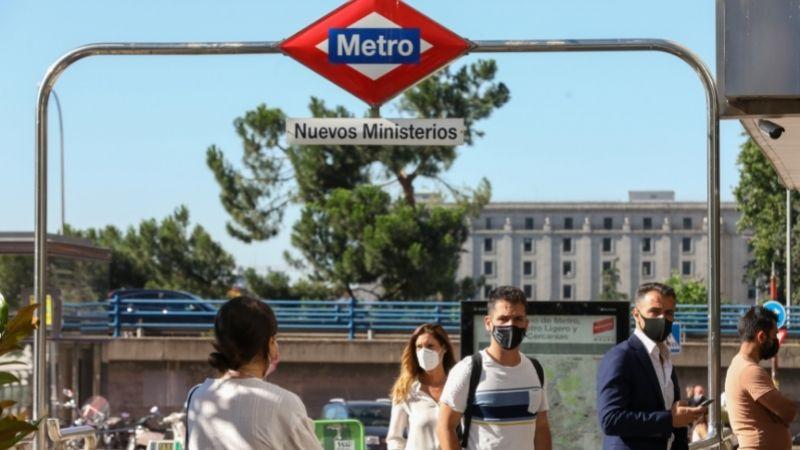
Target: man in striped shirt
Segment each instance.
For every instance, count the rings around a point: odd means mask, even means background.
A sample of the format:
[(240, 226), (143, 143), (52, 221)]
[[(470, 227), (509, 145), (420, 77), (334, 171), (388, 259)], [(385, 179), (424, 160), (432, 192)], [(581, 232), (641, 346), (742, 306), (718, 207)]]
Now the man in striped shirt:
[[(437, 430), (442, 450), (455, 450), (462, 447), (455, 430), (466, 411), (472, 417), (466, 449), (528, 450), (552, 450), (552, 443), (547, 415), (548, 403), (543, 382), (533, 361), (520, 353), (520, 345), (528, 326), (525, 295), (519, 288), (504, 286), (495, 289), (490, 295), (485, 323), (486, 330), (492, 337), (489, 347), (480, 351), (477, 358), (471, 356), (464, 359), (451, 369), (440, 400), (440, 412)], [(477, 366), (481, 370), (473, 401), (468, 401), (472, 369)]]

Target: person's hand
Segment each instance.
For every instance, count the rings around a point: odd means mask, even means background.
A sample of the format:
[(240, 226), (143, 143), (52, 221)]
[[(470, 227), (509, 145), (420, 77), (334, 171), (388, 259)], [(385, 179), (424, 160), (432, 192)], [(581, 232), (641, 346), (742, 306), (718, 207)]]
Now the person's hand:
[(706, 407), (690, 407), (682, 406), (677, 402), (673, 404), (671, 411), (672, 415), (672, 424), (674, 428), (683, 428), (693, 423), (705, 413), (707, 409)]

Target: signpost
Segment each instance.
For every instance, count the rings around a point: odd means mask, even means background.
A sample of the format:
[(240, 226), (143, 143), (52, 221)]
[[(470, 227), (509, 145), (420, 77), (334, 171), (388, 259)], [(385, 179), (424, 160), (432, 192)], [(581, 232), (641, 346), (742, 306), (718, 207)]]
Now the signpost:
[(281, 50), (298, 61), (372, 106), (380, 105), (426, 77), (469, 50), (474, 44), (460, 37), (401, 1), (365, 0), (353, 0), (341, 6), (280, 44)]
[(671, 335), (667, 338), (667, 344), (670, 350), (671, 354), (680, 354), (682, 351), (682, 344), (683, 338), (682, 327), (680, 323), (673, 323)]
[[(596, 382), (598, 365), (604, 354), (618, 343), (628, 338), (630, 332), (629, 323), (630, 306), (628, 302), (573, 301), (565, 302), (528, 302), (527, 312), (530, 323), (527, 334), (519, 349), (526, 355), (535, 357), (541, 362), (545, 372), (547, 396), (550, 401), (549, 418), (553, 439), (553, 448), (570, 448), (593, 449), (602, 448), (602, 433), (596, 418)], [(486, 311), (486, 302), (461, 302), (461, 356), (465, 357), (488, 346), (490, 338), (484, 326)]]
[(779, 329), (784, 327), (786, 325), (787, 317), (786, 310), (783, 304), (775, 300), (771, 300), (764, 303), (763, 307), (775, 313), (777, 317), (777, 326)]

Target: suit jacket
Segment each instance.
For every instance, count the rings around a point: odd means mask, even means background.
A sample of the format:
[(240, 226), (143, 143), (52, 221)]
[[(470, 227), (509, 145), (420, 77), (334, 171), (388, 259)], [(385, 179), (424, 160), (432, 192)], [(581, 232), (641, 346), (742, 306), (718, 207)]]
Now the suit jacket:
[[(604, 434), (603, 448), (619, 450), (665, 450), (671, 434), (675, 436), (670, 450), (688, 450), (688, 437), (687, 428), (673, 428), (671, 411), (665, 409), (663, 397), (654, 367), (643, 343), (634, 334), (628, 340), (617, 345), (604, 356), (598, 371), (597, 388), (598, 415), (601, 428)], [(681, 398), (678, 380), (674, 368), (671, 377), (674, 387), (676, 401)]]

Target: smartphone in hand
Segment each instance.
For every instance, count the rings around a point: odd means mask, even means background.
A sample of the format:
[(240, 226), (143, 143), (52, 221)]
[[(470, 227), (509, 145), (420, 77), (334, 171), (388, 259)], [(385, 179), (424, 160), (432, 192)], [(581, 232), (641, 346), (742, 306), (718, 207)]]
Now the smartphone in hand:
[(706, 407), (710, 405), (710, 404), (714, 402), (714, 399), (706, 399), (701, 403), (697, 406), (704, 407)]

